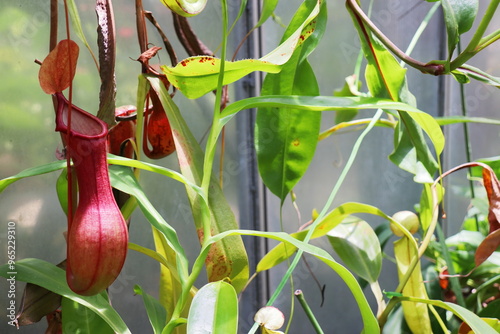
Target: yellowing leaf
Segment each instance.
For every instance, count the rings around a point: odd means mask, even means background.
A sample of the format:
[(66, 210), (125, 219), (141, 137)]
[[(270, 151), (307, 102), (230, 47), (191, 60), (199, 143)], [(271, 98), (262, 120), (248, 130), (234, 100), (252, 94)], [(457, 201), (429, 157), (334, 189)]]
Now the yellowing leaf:
[[(425, 334), (432, 333), (427, 305), (420, 303), (406, 301), (402, 301), (403, 312), (406, 321), (413, 334)], [(416, 247), (412, 244), (412, 240), (406, 237), (404, 237), (394, 243), (394, 251), (398, 269), (398, 273), (399, 279), (402, 279), (405, 275), (409, 268), (409, 264), (415, 256), (418, 256)], [(420, 267), (420, 263), (418, 263), (402, 291), (403, 295), (424, 299), (428, 299), (427, 296)]]

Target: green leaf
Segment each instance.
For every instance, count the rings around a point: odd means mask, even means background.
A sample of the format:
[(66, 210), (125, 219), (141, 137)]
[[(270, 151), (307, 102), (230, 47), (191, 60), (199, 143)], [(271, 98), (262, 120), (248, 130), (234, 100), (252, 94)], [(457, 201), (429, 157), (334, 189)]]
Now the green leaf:
[(9, 185), (19, 180), (24, 178), (29, 177), (40, 175), (48, 173), (64, 168), (66, 165), (66, 161), (56, 161), (51, 163), (31, 168), (24, 170), (17, 174), (13, 176), (0, 180), (0, 193), (4, 191)]
[[(254, 71), (262, 71), (272, 73), (276, 73), (280, 71), (282, 66), (290, 59), (296, 47), (300, 45), (312, 34), (315, 29), (316, 23), (315, 19), (319, 12), (320, 6), (320, 0), (315, 0), (316, 4), (310, 14), (285, 41), (270, 53), (259, 59), (249, 59), (232, 62), (225, 60), (224, 80), (223, 84), (226, 85), (233, 82)], [(168, 80), (188, 98), (193, 99), (200, 97), (217, 88), (221, 60), (214, 57), (200, 56), (187, 58), (178, 63), (175, 67), (163, 66), (161, 68)]]
[(460, 123), (478, 123), (494, 125), (500, 125), (500, 120), (493, 119), (489, 118), (477, 117), (452, 116), (451, 116), (447, 116), (449, 117), (436, 117), (435, 119), (437, 123), (441, 126)]
[(500, 77), (496, 77), (489, 74), (473, 66), (465, 64), (461, 65), (463, 66), (457, 68), (456, 71), (458, 71), (468, 76), (469, 77), (489, 85), (496, 86), (494, 87), (500, 88)]
[(342, 97), (320, 96), (315, 97), (301, 96), (263, 96), (244, 99), (231, 104), (224, 109), (221, 116), (221, 126), (225, 125), (239, 110), (265, 106), (280, 107), (293, 107), (297, 109), (320, 111), (328, 110), (383, 109), (391, 109), (399, 110), (402, 118), (411, 130), (400, 139), (396, 140), (405, 140), (404, 145), (405, 151), (396, 153), (401, 154), (395, 161), (403, 161), (408, 154), (413, 154), (414, 159), (408, 160), (412, 163), (416, 162), (417, 151), (419, 156), (427, 165), (420, 164), (419, 170), (411, 163), (407, 169), (415, 171), (425, 176), (424, 180), (430, 181), (430, 173), (435, 167), (435, 162), (426, 144), (421, 131), (422, 129), (428, 135), (434, 146), (436, 153), (440, 154), (444, 147), (445, 139), (438, 123), (429, 115), (408, 104), (397, 102), (382, 98), (362, 97)]
[[(287, 195), (304, 174), (313, 158), (318, 140), (321, 121), (321, 114), (292, 108), (260, 108), (257, 113), (255, 132), (255, 142), (257, 154), (259, 172), (265, 185), (283, 202)], [(312, 34), (294, 53), (290, 59), (283, 67), (279, 74), (267, 74), (262, 88), (261, 95), (287, 95), (291, 94), (306, 95), (319, 95), (319, 88), (313, 71), (306, 58), (315, 48), (324, 32), (326, 19), (326, 7), (324, 1), (319, 14), (315, 20), (316, 28)], [(304, 2), (293, 18), (283, 37), (284, 41), (303, 22), (308, 18), (317, 5), (317, 0), (310, 0)]]
[(327, 233), (327, 236), (333, 248), (337, 254), (342, 260), (348, 268), (356, 274), (370, 283), (376, 282), (381, 272), (382, 264), (382, 254), (380, 245), (377, 236), (369, 224), (365, 221), (353, 217), (353, 219), (345, 220)]
[(166, 323), (167, 314), (165, 308), (161, 305), (159, 301), (150, 295), (145, 292), (139, 285), (134, 285), (134, 292), (142, 296), (147, 313), (151, 324), (153, 329), (154, 334), (161, 334), (164, 327)]
[[(361, 94), (359, 90), (361, 86), (361, 81), (356, 80), (355, 75), (352, 75), (345, 78), (344, 86), (340, 89), (334, 91), (333, 95), (339, 97), (345, 97), (350, 96), (348, 97), (358, 96)], [(341, 110), (337, 111), (335, 118), (335, 125), (343, 122), (348, 122), (354, 119), (358, 113), (358, 110), (351, 110), (347, 109), (345, 110)], [(358, 83), (357, 88), (355, 85), (356, 81)]]
[(478, 8), (478, 0), (441, 0), (448, 38), (448, 47), (449, 57), (450, 59), (454, 50), (459, 41), (459, 36), (467, 31), (471, 28), (477, 14)]
[(69, 8), (69, 13), (73, 23), (73, 28), (76, 34), (88, 50), (93, 59), (95, 64), (96, 64), (97, 68), (99, 68), (98, 63), (94, 54), (89, 44), (86, 39), (84, 32), (82, 28), (80, 17), (78, 11), (78, 9), (75, 3), (75, 0), (68, 0), (67, 2), (68, 10)]
[[(259, 172), (265, 185), (283, 202), (287, 195), (304, 174), (313, 158), (318, 140), (321, 121), (321, 114), (316, 112), (289, 108), (260, 108), (257, 113), (255, 130), (256, 148)], [(289, 94), (318, 95), (319, 91), (313, 71), (307, 61), (297, 64), (291, 60), (278, 75), (268, 75), (265, 79), (261, 95), (284, 95)], [(296, 54), (291, 58), (297, 62), (301, 54)]]
[(495, 330), (484, 321), (475, 314), (467, 309), (463, 307), (453, 303), (449, 302), (444, 302), (440, 300), (433, 300), (414, 298), (404, 296), (406, 297), (397, 297), (403, 301), (409, 301), (419, 303), (424, 303), (429, 304), (440, 307), (451, 312), (468, 324), (475, 333), (488, 334), (497, 334), (497, 331)]
[(187, 322), (187, 334), (209, 333), (218, 334), (237, 333), (238, 329), (238, 302), (236, 292), (233, 286), (223, 281), (219, 281), (210, 283), (202, 287), (195, 296), (191, 305)]
[(407, 91), (403, 93), (409, 94), (406, 87), (406, 69), (402, 68), (399, 63), (380, 41), (374, 37), (369, 29), (359, 21), (355, 13), (350, 12), (355, 26), (358, 31), (363, 52), (367, 61), (365, 73), (365, 77), (368, 88), (372, 96), (377, 97), (383, 97), (391, 99), (395, 101), (404, 101), (414, 105), (410, 98), (403, 99), (402, 93), (403, 89)]
[[(321, 221), (315, 230), (311, 238), (317, 238), (325, 235), (337, 226), (350, 215), (362, 213), (375, 215), (386, 219), (392, 222), (392, 218), (376, 207), (360, 203), (351, 202), (349, 203), (345, 203), (339, 206), (326, 215)], [(259, 272), (269, 269), (284, 261), (295, 252), (296, 248), (282, 243), (276, 246), (271, 250), (261, 259), (257, 265), (256, 271)], [(302, 231), (290, 234), (290, 237), (300, 240), (304, 239), (308, 231), (308, 229)]]
[(354, 297), (360, 310), (364, 326), (364, 333), (376, 334), (380, 333), (380, 329), (377, 320), (372, 311), (367, 301), (365, 296), (356, 279), (347, 269), (338, 263), (324, 250), (312, 245), (302, 242), (283, 232), (263, 232), (248, 230), (239, 230), (235, 231), (227, 231), (212, 237), (207, 242), (202, 249), (202, 252), (196, 262), (202, 261), (203, 256), (207, 253), (212, 243), (216, 242), (225, 237), (235, 235), (245, 235), (268, 238), (279, 241), (283, 243), (288, 243), (287, 248), (298, 248), (305, 252), (310, 254), (322, 261), (338, 274), (347, 285)]
[[(169, 246), (165, 236), (155, 229), (153, 229), (153, 234), (155, 246), (157, 251), (165, 260), (165, 264), (160, 267), (159, 296), (159, 301), (166, 310), (168, 315), (169, 315), (168, 320), (170, 320), (171, 316), (174, 312), (175, 307), (181, 299), (182, 293), (182, 284), (179, 279), (175, 268), (176, 266), (176, 260), (175, 251)], [(182, 316), (187, 317), (188, 308), (191, 303), (193, 294), (190, 294), (186, 303)], [(176, 328), (173, 333), (181, 333), (180, 328)]]
[(67, 172), (67, 168), (66, 168), (64, 169), (63, 169), (56, 182), (56, 190), (60, 205), (66, 215), (67, 215), (68, 205), (68, 187)]
[[(400, 168), (409, 172), (415, 175), (414, 180), (420, 183), (432, 183), (434, 174), (438, 169), (438, 164), (434, 158), (432, 153), (429, 148), (423, 135), (422, 129), (412, 116), (404, 112), (399, 112), (400, 120), (396, 128), (394, 136), (395, 147), (393, 152), (389, 155), (389, 159)], [(441, 138), (433, 141), (435, 147), (439, 154), (444, 146), (444, 137), (438, 125), (429, 114), (427, 117), (428, 124), (434, 128), (428, 131), (434, 133)]]
[(179, 278), (181, 282), (185, 282), (188, 276), (188, 261), (183, 248), (180, 243), (175, 229), (168, 224), (153, 206), (139, 184), (130, 168), (119, 166), (109, 166), (109, 172), (112, 186), (121, 191), (129, 194), (135, 197), (141, 210), (150, 223), (163, 234), (168, 242), (170, 247), (175, 250), (177, 258), (178, 269)]
[[(423, 188), (420, 200), (420, 210), (419, 215), (421, 226), (425, 235), (432, 221), (434, 209), (433, 197), (432, 192), (432, 188), (431, 184), (424, 184), (424, 188)], [(444, 188), (440, 184), (436, 184), (436, 190), (438, 198), (438, 203), (441, 202), (444, 195)]]
[[(179, 110), (158, 78), (147, 77), (150, 83), (157, 93), (167, 114), (173, 133), (181, 172), (192, 184), (201, 185), (204, 155), (202, 150), (184, 120)], [(207, 273), (210, 281), (216, 281), (228, 277), (238, 293), (245, 285), (249, 276), (248, 259), (242, 239), (238, 235), (226, 239), (212, 248), (212, 258), (206, 261)], [(211, 232), (215, 234), (228, 230), (237, 229), (238, 225), (235, 216), (224, 195), (216, 178), (211, 177), (208, 198), (208, 203), (211, 216)], [(195, 224), (200, 236), (203, 237), (203, 229), (201, 211), (201, 205), (205, 205), (206, 200), (190, 186), (186, 186), (187, 194), (191, 204)]]
[(266, 22), (269, 17), (271, 17), (274, 12), (275, 9), (278, 4), (279, 0), (266, 0), (264, 1), (263, 1), (259, 20), (255, 26), (251, 29), (253, 30), (259, 27), (264, 23)]
[(62, 298), (62, 326), (65, 332), (70, 332), (76, 334), (114, 334), (115, 332), (106, 322), (93, 311), (77, 302), (67, 298)]
[[(67, 284), (66, 279), (65, 271), (50, 263), (42, 260), (29, 258), (16, 261), (16, 268), (15, 280), (22, 281), (38, 285), (74, 301), (88, 308), (100, 317), (117, 333), (130, 333), (129, 329), (115, 310), (111, 306), (103, 293), (92, 296), (82, 296), (71, 291)], [(0, 267), (0, 276), (7, 278), (11, 277), (10, 271), (7, 264)]]

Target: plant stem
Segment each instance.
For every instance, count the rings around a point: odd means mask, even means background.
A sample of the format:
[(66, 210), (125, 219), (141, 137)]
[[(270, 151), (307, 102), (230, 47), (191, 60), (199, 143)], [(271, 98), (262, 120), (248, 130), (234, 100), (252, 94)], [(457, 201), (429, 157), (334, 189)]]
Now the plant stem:
[[(466, 162), (471, 162), (471, 152), (472, 150), (470, 141), (468, 123), (463, 123), (464, 142), (466, 158)], [(462, 115), (465, 119), (468, 115), (467, 108), (465, 98), (465, 88), (463, 83), (460, 83), (460, 99)], [(470, 171), (469, 174), (469, 187), (471, 194), (471, 199), (475, 198), (474, 182), (470, 177)], [(479, 220), (477, 214), (474, 215), (475, 220), (476, 230), (479, 231)], [(460, 53), (461, 45), (460, 41), (457, 46)]]
[(500, 39), (500, 29), (482, 38), (477, 48), (478, 51), (480, 51), (491, 44), (499, 39)]
[(500, 3), (500, 0), (492, 0), (489, 5), (484, 15), (481, 20), (477, 29), (469, 43), (463, 52), (458, 55), (450, 64), (450, 71), (451, 71), (459, 67), (471, 58), (483, 48), (478, 49), (482, 40), (482, 38), (485, 32), (495, 13), (497, 8)]
[(443, 74), (445, 69), (443, 64), (433, 63), (429, 63), (427, 64), (414, 59), (406, 54), (401, 50), (387, 37), (383, 34), (363, 11), (359, 5), (356, 0), (347, 0), (346, 5), (361, 22), (363, 24), (365, 24), (368, 29), (393, 53), (400, 59), (404, 62), (410, 66), (419, 70), (424, 73), (430, 73), (428, 74), (438, 75)]
[[(209, 186), (212, 175), (212, 171), (216, 147), (217, 138), (222, 129), (219, 125), (223, 87), (226, 54), (227, 52), (227, 39), (228, 19), (227, 4), (226, 0), (221, 0), (222, 24), (222, 34), (221, 55), (220, 57), (221, 61), (219, 70), (218, 83), (216, 93), (212, 123), (207, 141), (203, 169), (203, 175), (201, 187), (208, 200)], [(210, 213), (209, 208), (205, 206), (203, 212), (203, 221), (204, 241), (211, 237), (210, 218)]]
[[(319, 135), (318, 140), (320, 141), (325, 139), (331, 135), (335, 132), (344, 128), (355, 126), (363, 126), (370, 123), (371, 119), (358, 119), (353, 121), (345, 122), (340, 123), (324, 131)], [(392, 128), (394, 129), (396, 125), (396, 122), (385, 119), (381, 119), (376, 122), (375, 126), (382, 126)]]
[(302, 291), (300, 290), (296, 290), (295, 293), (294, 293), (305, 312), (307, 316), (315, 330), (317, 334), (324, 334), (323, 330), (322, 329), (309, 306), (306, 301)]

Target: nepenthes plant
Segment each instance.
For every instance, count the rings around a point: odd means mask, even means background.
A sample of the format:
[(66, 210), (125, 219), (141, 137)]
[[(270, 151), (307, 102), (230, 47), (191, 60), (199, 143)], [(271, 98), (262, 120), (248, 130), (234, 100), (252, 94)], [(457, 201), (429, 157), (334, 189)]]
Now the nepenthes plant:
[[(30, 168), (0, 180), (0, 193), (17, 181), (28, 183), (39, 175), (59, 172), (56, 187), (60, 206), (67, 218), (65, 257), (58, 264), (35, 258), (16, 259), (0, 267), (0, 275), (9, 278), (15, 265), (15, 280), (26, 283), (20, 306), (8, 321), (9, 326), (22, 327), (47, 318), (47, 333), (130, 333), (132, 327), (121, 315), (113, 301), (115, 294), (141, 295), (153, 333), (298, 333), (291, 319), (304, 310), (311, 333), (331, 332), (329, 319), (318, 317), (321, 307), (309, 305), (298, 281), (315, 284), (324, 300), (326, 288), (347, 290), (355, 308), (344, 311), (357, 315), (362, 333), (498, 333), (500, 326), (498, 310), (500, 189), (498, 158), (472, 160), (444, 171), (442, 160), (447, 148), (445, 126), (469, 122), (498, 125), (498, 121), (463, 115), (459, 117), (436, 117), (420, 107), (407, 81), (408, 68), (418, 70), (420, 76), (451, 77), (463, 86), (473, 80), (498, 89), (500, 78), (467, 63), (500, 38), (500, 30), (491, 27), (500, 1), (491, 0), (480, 15), (478, 1), (451, 0), (425, 1), (428, 11), (411, 43), (414, 47), (431, 19), (439, 10), (446, 35), (446, 54), (439, 59), (422, 61), (412, 57), (383, 32), (370, 16), (372, 2), (308, 0), (299, 3), (277, 43), (269, 51), (253, 58), (238, 57), (238, 50), (262, 25), (282, 21), (276, 14), (280, 1), (262, 0), (258, 21), (233, 51), (229, 47), (229, 39), (250, 6), (245, 0), (236, 4), (222, 0), (209, 9), (207, 1), (133, 1), (134, 22), (117, 22), (115, 12), (119, 2), (96, 0), (97, 57), (87, 39), (79, 12), (82, 5), (72, 0), (50, 0), (49, 52), (36, 58), (39, 85), (53, 103), (53, 124), (61, 139), (60, 160)], [(237, 134), (226, 130), (237, 117), (256, 110), (252, 148), (260, 180), (276, 200), (281, 230), (242, 229), (224, 186), (225, 148), (237, 140)], [(390, 214), (369, 203), (342, 200), (340, 194), (359, 152), (369, 145), (368, 135), (380, 129), (391, 132), (391, 140), (383, 144), (392, 150), (388, 158), (421, 192), (413, 212), (405, 208)], [(317, 77), (312, 57), (327, 33), (328, 14), (341, 9), (349, 16), (359, 42), (356, 65), (342, 88), (327, 96)], [(324, 182), (332, 185), (305, 223), (301, 221), (300, 199), (294, 191), (317, 158), (319, 144), (347, 131), (359, 133), (336, 178)], [(445, 194), (454, 188), (444, 183), (451, 173), (468, 168), (474, 212), (457, 235), (446, 237), (441, 226), (446, 215)], [(170, 188), (171, 182), (181, 186), (197, 247), (187, 244), (181, 236), (179, 225), (169, 219), (148, 192), (143, 178), (152, 173), (162, 194), (177, 196)], [(136, 281), (117, 292), (113, 289), (131, 252), (158, 263), (160, 269), (149, 274), (159, 287), (154, 295)], [(84, 100), (77, 102), (80, 55), (85, 52), (94, 60), (100, 91), (87, 99), (99, 102), (92, 113)], [(241, 298), (265, 272), (285, 267), (267, 299), (248, 314), (243, 314)], [(215, 8), (220, 25), (217, 44), (206, 46), (190, 23), (190, 18)], [(119, 48), (116, 27), (118, 23), (132, 31), (138, 52), (125, 65), (116, 61)], [(134, 105), (118, 105), (121, 66), (135, 67)], [(180, 109), (180, 99), (210, 104), (211, 113), (208, 128), (198, 134), (202, 118), (187, 122), (188, 111)], [(259, 94), (239, 99), (235, 86), (256, 72), (264, 76)], [(249, 254), (248, 237), (273, 240), (273, 246), (254, 262)], [(343, 286), (324, 286), (310, 264), (320, 265), (342, 281)], [(128, 237), (135, 228), (152, 235), (153, 245), (143, 245)], [(301, 226), (296, 229), (282, 217), (290, 202)], [(379, 278), (387, 266), (393, 267), (396, 285), (384, 285)], [(280, 296), (292, 295), (289, 307), (277, 307)], [(297, 279), (297, 267), (303, 264), (308, 268), (305, 278)], [(168, 169), (161, 163), (174, 156), (177, 166)], [(398, 196), (380, 186), (380, 196)], [(173, 18), (168, 22), (157, 19), (166, 13)], [(137, 214), (144, 218), (145, 224), (136, 222)], [(342, 64), (321, 65), (334, 68)], [(468, 43), (462, 50), (461, 39)], [(480, 188), (484, 196), (474, 194)], [(324, 116), (334, 114), (334, 121)]]

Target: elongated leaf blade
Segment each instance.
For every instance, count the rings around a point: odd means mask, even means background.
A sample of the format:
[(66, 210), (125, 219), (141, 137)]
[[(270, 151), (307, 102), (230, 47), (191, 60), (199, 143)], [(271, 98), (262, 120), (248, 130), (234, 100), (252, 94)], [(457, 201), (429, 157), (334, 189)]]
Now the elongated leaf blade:
[(471, 28), (478, 11), (478, 0), (441, 0), (448, 38), (448, 48), (449, 56), (450, 58), (459, 40), (459, 36), (467, 31)]
[(233, 286), (223, 281), (209, 283), (200, 289), (193, 299), (189, 312), (187, 323), (187, 334), (210, 333), (218, 334), (231, 333), (237, 333), (238, 325), (238, 302), (236, 292)]
[[(432, 332), (431, 327), (429, 312), (426, 304), (407, 302), (402, 302), (403, 311), (405, 319), (413, 334), (424, 334)], [(417, 250), (415, 249), (414, 244), (407, 237), (403, 237), (394, 243), (394, 252), (397, 264), (398, 274), (400, 280), (405, 276), (414, 257), (418, 256)], [(407, 282), (402, 291), (403, 295), (424, 299), (426, 299), (427, 295), (424, 284), (420, 267), (420, 263), (418, 263)]]
[(61, 306), (62, 310), (62, 328), (66, 331), (70, 331), (76, 334), (114, 334), (115, 332), (104, 320), (96, 315), (93, 311), (77, 302), (63, 297)]
[[(47, 289), (74, 301), (88, 308), (100, 317), (106, 321), (115, 332), (120, 333), (131, 333), (119, 315), (111, 306), (102, 293), (94, 296), (82, 296), (73, 292), (67, 285), (65, 271), (50, 263), (39, 259), (33, 259), (29, 258), (16, 261), (16, 280), (36, 284)], [(0, 275), (6, 278), (10, 278), (8, 265), (4, 265), (0, 267)]]
[[(290, 59), (295, 49), (304, 42), (307, 38), (313, 34), (316, 24), (315, 19), (319, 12), (321, 1), (315, 0), (315, 5), (312, 11), (290, 36), (274, 50), (260, 59), (249, 59), (232, 62), (225, 60), (224, 81), (224, 85), (229, 84), (256, 70), (272, 73), (278, 73), (283, 65)], [(182, 61), (174, 67), (162, 66), (162, 70), (172, 84), (182, 92), (187, 97), (193, 99), (200, 97), (209, 92), (217, 88), (221, 60), (214, 57), (200, 56), (188, 58)]]
[(405, 297), (397, 297), (400, 299), (414, 302), (430, 304), (436, 306), (440, 307), (451, 312), (468, 324), (475, 333), (488, 334), (497, 334), (497, 331), (495, 330), (489, 325), (475, 314), (467, 309), (457, 304), (449, 302), (444, 302), (440, 300), (434, 300), (424, 299)]
[(356, 274), (370, 283), (376, 282), (381, 272), (382, 264), (382, 251), (377, 236), (369, 224), (365, 221), (355, 218), (351, 220), (346, 220), (331, 230), (327, 234), (328, 238), (334, 250), (348, 268)]
[[(351, 215), (362, 213), (366, 214), (370, 214), (384, 218), (388, 220), (392, 219), (379, 209), (373, 206), (360, 203), (350, 202), (339, 206), (326, 215), (315, 230), (311, 238), (317, 238), (325, 235), (339, 225), (346, 218)], [(285, 260), (295, 252), (296, 248), (282, 243), (276, 246), (271, 250), (261, 259), (257, 265), (256, 271), (260, 272), (271, 268)], [(290, 234), (291, 237), (303, 241), (308, 231), (307, 229), (302, 231)]]
[(175, 250), (177, 258), (178, 268), (178, 273), (181, 281), (185, 282), (188, 274), (188, 262), (183, 248), (181, 245), (176, 232), (174, 228), (167, 223), (154, 207), (151, 203), (134, 176), (132, 171), (128, 168), (120, 166), (110, 166), (109, 170), (112, 187), (129, 194), (135, 197), (141, 210), (150, 223), (163, 234), (168, 242), (170, 247)]
[(354, 276), (343, 266), (337, 262), (324, 250), (312, 245), (302, 242), (283, 232), (264, 232), (248, 230), (239, 230), (235, 231), (227, 231), (215, 236), (208, 240), (206, 245), (202, 248), (202, 254), (199, 259), (208, 251), (211, 244), (229, 236), (236, 235), (246, 235), (258, 237), (263, 237), (279, 241), (288, 244), (288, 248), (298, 248), (305, 252), (314, 256), (326, 264), (340, 276), (349, 288), (355, 299), (360, 310), (364, 326), (364, 333), (379, 334), (380, 330), (377, 320), (373, 313), (359, 284)]
[(66, 161), (56, 161), (51, 163), (39, 166), (26, 169), (13, 176), (5, 178), (0, 181), (0, 193), (4, 191), (9, 185), (15, 182), (24, 178), (40, 175), (56, 171), (61, 169), (66, 166)]
[(145, 292), (139, 285), (135, 285), (134, 290), (135, 293), (140, 295), (143, 297), (144, 305), (145, 305), (149, 320), (152, 326), (154, 334), (161, 334), (164, 327), (166, 323), (167, 314), (165, 308), (161, 305), (159, 301), (150, 295)]
[[(315, 112), (289, 108), (260, 108), (257, 114), (256, 123), (256, 147), (259, 171), (264, 183), (269, 189), (273, 193), (283, 201), (291, 190), (304, 174), (313, 158), (319, 135), (321, 119), (321, 114)], [(279, 74), (266, 77), (262, 91), (262, 95), (270, 95), (274, 94), (283, 95), (289, 94), (318, 95), (319, 91), (314, 74), (309, 64), (305, 61), (297, 66), (291, 60)], [(293, 58), (297, 61), (300, 55), (296, 54)], [(303, 87), (298, 83), (308, 83)]]
[[(157, 93), (169, 118), (173, 133), (181, 172), (193, 184), (201, 185), (204, 155), (201, 148), (185, 122), (178, 108), (172, 100), (168, 92), (158, 78), (147, 78)], [(209, 281), (217, 281), (228, 277), (238, 293), (245, 285), (249, 276), (248, 260), (245, 248), (241, 237), (235, 236), (224, 240), (213, 246), (210, 257), (208, 257), (206, 265)], [(213, 235), (221, 232), (239, 228), (236, 219), (216, 179), (212, 176), (209, 189), (209, 208), (211, 215), (211, 229)], [(195, 224), (200, 237), (203, 237), (202, 219), (200, 209), (201, 205), (207, 205), (200, 201), (206, 201), (191, 187), (186, 187), (188, 197), (191, 203)]]

